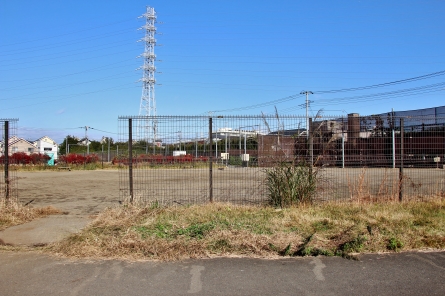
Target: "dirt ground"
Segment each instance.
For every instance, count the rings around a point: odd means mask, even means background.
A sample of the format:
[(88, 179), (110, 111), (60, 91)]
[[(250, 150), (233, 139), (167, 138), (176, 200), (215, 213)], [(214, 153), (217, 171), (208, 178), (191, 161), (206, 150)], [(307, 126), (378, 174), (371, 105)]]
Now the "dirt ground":
[[(95, 214), (107, 207), (115, 205), (129, 194), (128, 181), (128, 173), (124, 170), (95, 170), (93, 171), (67, 171), (17, 172), (19, 197), (20, 202), (25, 203), (33, 200), (31, 205), (35, 207), (51, 205), (72, 215), (90, 215)], [(167, 204), (195, 204), (209, 201), (209, 175), (207, 169), (138, 169), (134, 171), (134, 186), (135, 198), (141, 197), (146, 202), (152, 202), (156, 201)], [(398, 169), (349, 169), (330, 168), (322, 170), (320, 175), (321, 179), (315, 198), (322, 200), (347, 200), (358, 196), (393, 197), (398, 198), (398, 190), (399, 174)], [(214, 201), (250, 204), (264, 202), (267, 198), (267, 192), (264, 185), (265, 174), (263, 169), (255, 168), (227, 168), (223, 170), (215, 169), (213, 175), (213, 191)], [(445, 194), (445, 169), (405, 169), (404, 196), (408, 198), (414, 198)], [(122, 188), (118, 188), (120, 180)]]
[(51, 171), (29, 172), (17, 172), (18, 182), (19, 202), (26, 203), (32, 200), (31, 206), (36, 207), (42, 207), (51, 205), (72, 215), (92, 215), (97, 213), (107, 207), (112, 206), (118, 203), (119, 189), (118, 170), (97, 170), (93, 171)]

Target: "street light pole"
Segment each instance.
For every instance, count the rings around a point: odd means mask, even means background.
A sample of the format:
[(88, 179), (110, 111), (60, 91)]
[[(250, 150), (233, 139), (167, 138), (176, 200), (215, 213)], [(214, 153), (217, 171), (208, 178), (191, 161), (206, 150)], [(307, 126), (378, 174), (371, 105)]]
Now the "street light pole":
[(309, 96), (309, 94), (313, 94), (313, 92), (311, 91), (303, 91), (299, 93), (301, 94), (305, 94), (306, 96), (306, 104), (305, 102), (306, 108), (306, 134), (307, 140), (309, 137), (309, 130), (310, 132), (309, 124), (308, 107), (310, 102), (308, 98)]

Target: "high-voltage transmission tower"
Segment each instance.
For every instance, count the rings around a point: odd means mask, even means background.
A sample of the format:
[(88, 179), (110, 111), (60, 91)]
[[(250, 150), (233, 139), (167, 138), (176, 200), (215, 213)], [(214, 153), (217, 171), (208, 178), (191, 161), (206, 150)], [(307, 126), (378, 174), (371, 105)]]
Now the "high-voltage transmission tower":
[[(143, 71), (142, 83), (142, 94), (140, 104), (139, 115), (155, 117), (156, 115), (155, 88), (155, 73), (156, 69), (155, 64), (156, 57), (154, 52), (154, 48), (156, 44), (156, 40), (154, 37), (156, 33), (156, 29), (155, 25), (157, 16), (154, 8), (146, 6), (146, 12), (138, 18), (145, 18), (145, 25), (138, 29), (145, 31), (145, 36), (138, 41), (144, 42), (145, 49), (143, 54), (137, 57), (143, 57), (143, 65), (139, 69)], [(147, 122), (146, 126), (140, 127), (144, 131), (143, 134), (147, 135), (147, 139), (152, 137), (154, 146), (156, 139), (157, 122), (154, 118), (151, 123)], [(154, 134), (148, 136), (150, 128)]]

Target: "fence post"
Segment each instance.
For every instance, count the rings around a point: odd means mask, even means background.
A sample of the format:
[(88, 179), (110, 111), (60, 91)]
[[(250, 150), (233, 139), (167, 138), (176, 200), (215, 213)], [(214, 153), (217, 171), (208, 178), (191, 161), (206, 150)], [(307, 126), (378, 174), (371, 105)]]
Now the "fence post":
[(4, 145), (5, 149), (4, 150), (4, 168), (5, 188), (5, 199), (6, 203), (9, 203), (9, 195), (10, 191), (9, 184), (10, 186), (9, 177), (9, 121), (5, 121), (4, 126), (4, 136), (5, 134)]
[(209, 117), (209, 162), (209, 198), (210, 202), (213, 202), (213, 155), (212, 146), (213, 142), (212, 135), (212, 117)]
[(130, 197), (130, 203), (133, 203), (133, 197), (134, 199), (133, 190), (133, 174), (132, 155), (132, 151), (133, 153), (132, 146), (132, 120), (133, 119), (129, 118), (129, 134), (128, 145), (129, 155), (128, 159), (129, 165), (129, 177)]
[(401, 142), (400, 154), (400, 158), (399, 177), (399, 201), (401, 202), (403, 199), (403, 179), (404, 153), (404, 118), (400, 118), (400, 136)]

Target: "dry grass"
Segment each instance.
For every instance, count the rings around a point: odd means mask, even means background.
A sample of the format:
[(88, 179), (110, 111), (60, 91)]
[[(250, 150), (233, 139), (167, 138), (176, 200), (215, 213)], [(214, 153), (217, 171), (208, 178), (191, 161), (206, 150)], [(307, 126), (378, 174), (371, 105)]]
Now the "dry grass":
[(15, 202), (10, 202), (6, 205), (4, 201), (0, 201), (0, 231), (12, 226), (22, 224), (28, 222), (38, 218), (53, 214), (60, 214), (61, 212), (57, 209), (51, 206), (46, 207), (42, 208), (33, 208), (26, 206), (20, 204)]
[(377, 252), (432, 248), (441, 249), (445, 248), (445, 199), (438, 198), (425, 202), (407, 202), (361, 203), (306, 205), (280, 210), (267, 207), (256, 207), (236, 206), (229, 204), (210, 204), (198, 206), (161, 208), (157, 207), (137, 207), (129, 205), (108, 209), (99, 215), (92, 224), (81, 232), (49, 247), (49, 250), (65, 256), (95, 258), (147, 259), (156, 260), (179, 260), (191, 258), (205, 258), (217, 256), (228, 256), (267, 257), (315, 255), (340, 255), (345, 256), (357, 252)]

